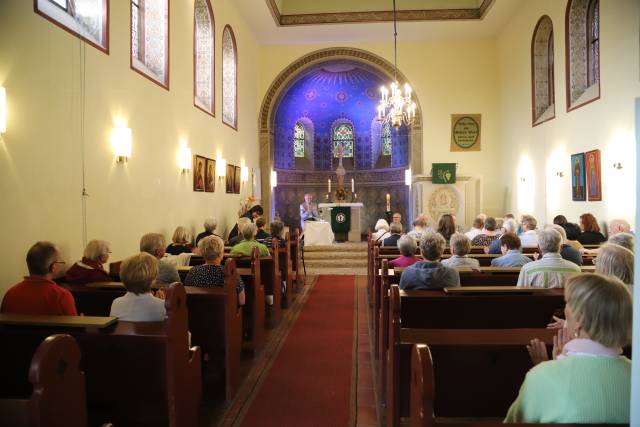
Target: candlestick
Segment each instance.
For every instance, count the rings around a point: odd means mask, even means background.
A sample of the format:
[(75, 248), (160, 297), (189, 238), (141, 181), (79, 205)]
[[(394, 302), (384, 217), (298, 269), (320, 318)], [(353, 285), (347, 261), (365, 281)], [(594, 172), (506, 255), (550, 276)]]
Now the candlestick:
[(390, 211), (391, 210), (390, 207), (390, 194), (388, 193), (386, 193), (386, 211)]
[(331, 179), (328, 179), (328, 193), (331, 193)]
[(355, 182), (353, 177), (351, 180), (351, 190), (353, 194), (355, 191)]

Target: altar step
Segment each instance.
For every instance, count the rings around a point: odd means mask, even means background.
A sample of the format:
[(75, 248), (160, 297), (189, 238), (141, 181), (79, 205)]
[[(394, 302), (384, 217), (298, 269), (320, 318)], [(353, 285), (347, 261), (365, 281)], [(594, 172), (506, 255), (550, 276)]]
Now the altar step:
[(359, 243), (338, 243), (328, 246), (309, 246), (304, 248), (304, 258), (307, 274), (320, 275), (320, 274), (347, 275), (366, 275), (367, 259), (367, 246), (365, 242)]

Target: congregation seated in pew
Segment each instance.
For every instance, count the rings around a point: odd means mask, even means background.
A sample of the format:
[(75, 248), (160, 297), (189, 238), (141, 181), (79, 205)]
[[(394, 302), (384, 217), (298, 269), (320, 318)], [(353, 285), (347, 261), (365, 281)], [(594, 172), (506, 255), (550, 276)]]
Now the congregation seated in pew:
[(168, 245), (166, 249), (166, 253), (173, 255), (179, 255), (183, 253), (190, 253), (194, 250), (190, 242), (189, 235), (185, 227), (183, 226), (178, 226), (175, 230), (172, 237), (172, 242)]
[(477, 235), (472, 239), (471, 244), (473, 246), (481, 246), (488, 247), (491, 243), (499, 238), (499, 236), (496, 230), (496, 219), (492, 217), (488, 217), (484, 223), (484, 229), (481, 234)]
[(203, 226), (205, 230), (197, 235), (195, 242), (196, 247), (201, 239), (202, 239), (209, 236), (216, 235), (214, 232), (217, 227), (217, 222), (215, 218), (207, 218), (204, 222)]
[(151, 289), (157, 279), (159, 262), (155, 257), (145, 252), (123, 259), (120, 269), (120, 277), (127, 291), (125, 295), (114, 300), (111, 307), (110, 315), (124, 321), (145, 322), (163, 321), (166, 317), (166, 312), (164, 298), (164, 292), (161, 288), (154, 294)]
[(165, 255), (165, 239), (163, 235), (159, 233), (149, 233), (142, 236), (140, 243), (140, 251), (145, 252), (155, 257), (159, 260), (158, 271), (156, 281), (158, 285), (167, 285), (176, 282), (180, 282), (180, 278), (176, 267), (163, 258)]
[(439, 262), (444, 251), (446, 243), (443, 237), (440, 233), (425, 233), (420, 242), (420, 249), (424, 260), (416, 263), (406, 268), (402, 274), (399, 285), (401, 290), (434, 289), (439, 289), (447, 287), (460, 287), (460, 282), (459, 273), (454, 269), (448, 267)]
[(84, 251), (84, 254), (81, 260), (73, 264), (67, 271), (65, 275), (66, 282), (76, 284), (83, 284), (95, 282), (108, 282), (112, 280), (110, 276), (104, 269), (103, 265), (106, 264), (109, 258), (110, 250), (109, 243), (102, 240), (91, 240), (87, 245)]
[(241, 229), (242, 241), (233, 246), (230, 253), (232, 255), (251, 256), (252, 247), (257, 247), (261, 256), (270, 256), (269, 249), (263, 244), (256, 241), (256, 236), (257, 230), (256, 225), (252, 223), (248, 223)]
[(0, 309), (0, 313), (9, 314), (42, 315), (77, 315), (76, 305), (71, 293), (54, 282), (53, 278), (57, 275), (59, 267), (65, 261), (61, 261), (59, 251), (53, 243), (45, 241), (40, 241), (33, 245), (27, 253), (26, 259), (29, 275), (25, 277), (23, 281), (11, 287), (5, 294)]
[(574, 276), (567, 280), (565, 291), (565, 305), (566, 328), (561, 328), (554, 343), (552, 355), (554, 360), (549, 360), (545, 344), (537, 339), (532, 340), (528, 350), (536, 366), (527, 373), (518, 396), (507, 413), (505, 422), (516, 423), (629, 423), (631, 378), (631, 361), (622, 354), (622, 348), (629, 344), (631, 337), (632, 301), (629, 289), (618, 279), (597, 274), (583, 274)]
[(275, 238), (278, 240), (278, 246), (283, 247), (287, 244), (282, 235), (284, 229), (284, 225), (281, 221), (275, 220), (270, 223), (270, 234), (267, 234), (267, 237), (263, 239), (257, 239), (258, 242), (263, 244), (269, 248), (272, 246), (272, 239)]
[(532, 261), (532, 259), (522, 254), (520, 238), (516, 234), (506, 233), (501, 236), (499, 240), (503, 256), (496, 258), (491, 261), (491, 267), (510, 267), (508, 268), (520, 267)]
[[(505, 218), (500, 229), (501, 233), (500, 232), (501, 236), (507, 234), (513, 234), (517, 236), (518, 230), (518, 225), (514, 218)], [(502, 252), (501, 247), (502, 245), (499, 238), (490, 243), (488, 247), (485, 247), (484, 252), (487, 254), (501, 254)], [(518, 247), (521, 249), (521, 246)]]
[(468, 255), (471, 250), (471, 241), (466, 235), (459, 233), (454, 233), (450, 239), (450, 243), (451, 257), (442, 261), (442, 264), (451, 268), (456, 268), (463, 267), (478, 270), (480, 266), (478, 259), (470, 258)]
[(554, 229), (545, 229), (538, 234), (538, 245), (542, 253), (542, 257), (538, 260), (523, 265), (519, 275), (517, 286), (551, 288), (562, 288), (568, 277), (575, 273), (580, 273), (580, 267), (573, 263), (562, 258), (560, 252), (562, 237), (558, 231)]
[(389, 227), (390, 234), (382, 242), (382, 247), (397, 247), (397, 243), (401, 236), (402, 236), (402, 232), (403, 228), (401, 223), (392, 222)]
[(401, 237), (398, 241), (397, 245), (401, 256), (390, 261), (389, 266), (394, 268), (399, 267), (406, 267), (410, 266), (421, 260), (415, 254), (417, 246), (416, 240), (412, 237), (407, 235)]
[[(225, 279), (224, 270), (221, 264), (224, 254), (224, 242), (220, 237), (214, 235), (203, 238), (199, 243), (198, 248), (200, 253), (206, 263), (200, 265), (194, 266), (189, 270), (184, 282), (185, 286), (208, 287), (224, 287), (225, 283)], [(245, 305), (245, 297), (244, 284), (238, 275), (237, 280), (236, 290), (238, 297), (238, 305)]]

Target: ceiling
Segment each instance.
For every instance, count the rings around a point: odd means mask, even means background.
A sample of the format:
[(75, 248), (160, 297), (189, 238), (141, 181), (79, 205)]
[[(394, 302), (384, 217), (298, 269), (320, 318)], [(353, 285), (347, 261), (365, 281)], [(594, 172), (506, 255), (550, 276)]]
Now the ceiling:
[[(390, 22), (393, 18), (393, 2), (388, 0), (324, 0), (320, 1), (302, 0), (265, 0), (277, 25), (285, 26), (298, 25), (309, 25), (337, 23)], [(481, 19), (487, 11), (494, 0), (397, 0), (397, 21), (403, 21)]]
[[(309, 0), (235, 0), (234, 5), (245, 19), (260, 44), (309, 44), (389, 42), (393, 40), (393, 23), (383, 19), (360, 22), (339, 21), (330, 24), (324, 23), (293, 25), (277, 25), (273, 7), (286, 12), (293, 11), (309, 11), (316, 15), (326, 10), (334, 10), (358, 11), (365, 13), (381, 12), (388, 13), (391, 6), (391, 0)], [(398, 20), (398, 42), (438, 40), (492, 39), (498, 35), (516, 11), (523, 5), (525, 0), (490, 0), (482, 19), (461, 19)], [(403, 13), (411, 13), (409, 9), (418, 5), (427, 6), (437, 13), (470, 10), (461, 8), (486, 4), (488, 0), (398, 0), (398, 9)], [(381, 6), (384, 2), (389, 3), (386, 9), (373, 10)], [(326, 12), (340, 16), (350, 12)], [(444, 6), (449, 7), (445, 12)]]

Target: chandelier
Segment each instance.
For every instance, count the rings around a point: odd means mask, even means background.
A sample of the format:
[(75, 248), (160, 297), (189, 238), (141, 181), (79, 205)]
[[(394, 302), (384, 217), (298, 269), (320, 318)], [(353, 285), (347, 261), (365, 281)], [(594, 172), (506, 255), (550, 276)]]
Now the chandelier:
[(413, 124), (415, 117), (415, 112), (416, 106), (411, 97), (412, 91), (410, 86), (406, 83), (403, 90), (398, 83), (397, 78), (397, 30), (396, 7), (396, 0), (393, 0), (394, 43), (394, 75), (395, 81), (391, 84), (389, 89), (385, 86), (381, 86), (381, 99), (378, 108), (378, 120), (383, 123), (389, 123), (396, 129), (400, 127), (403, 123), (409, 127)]

